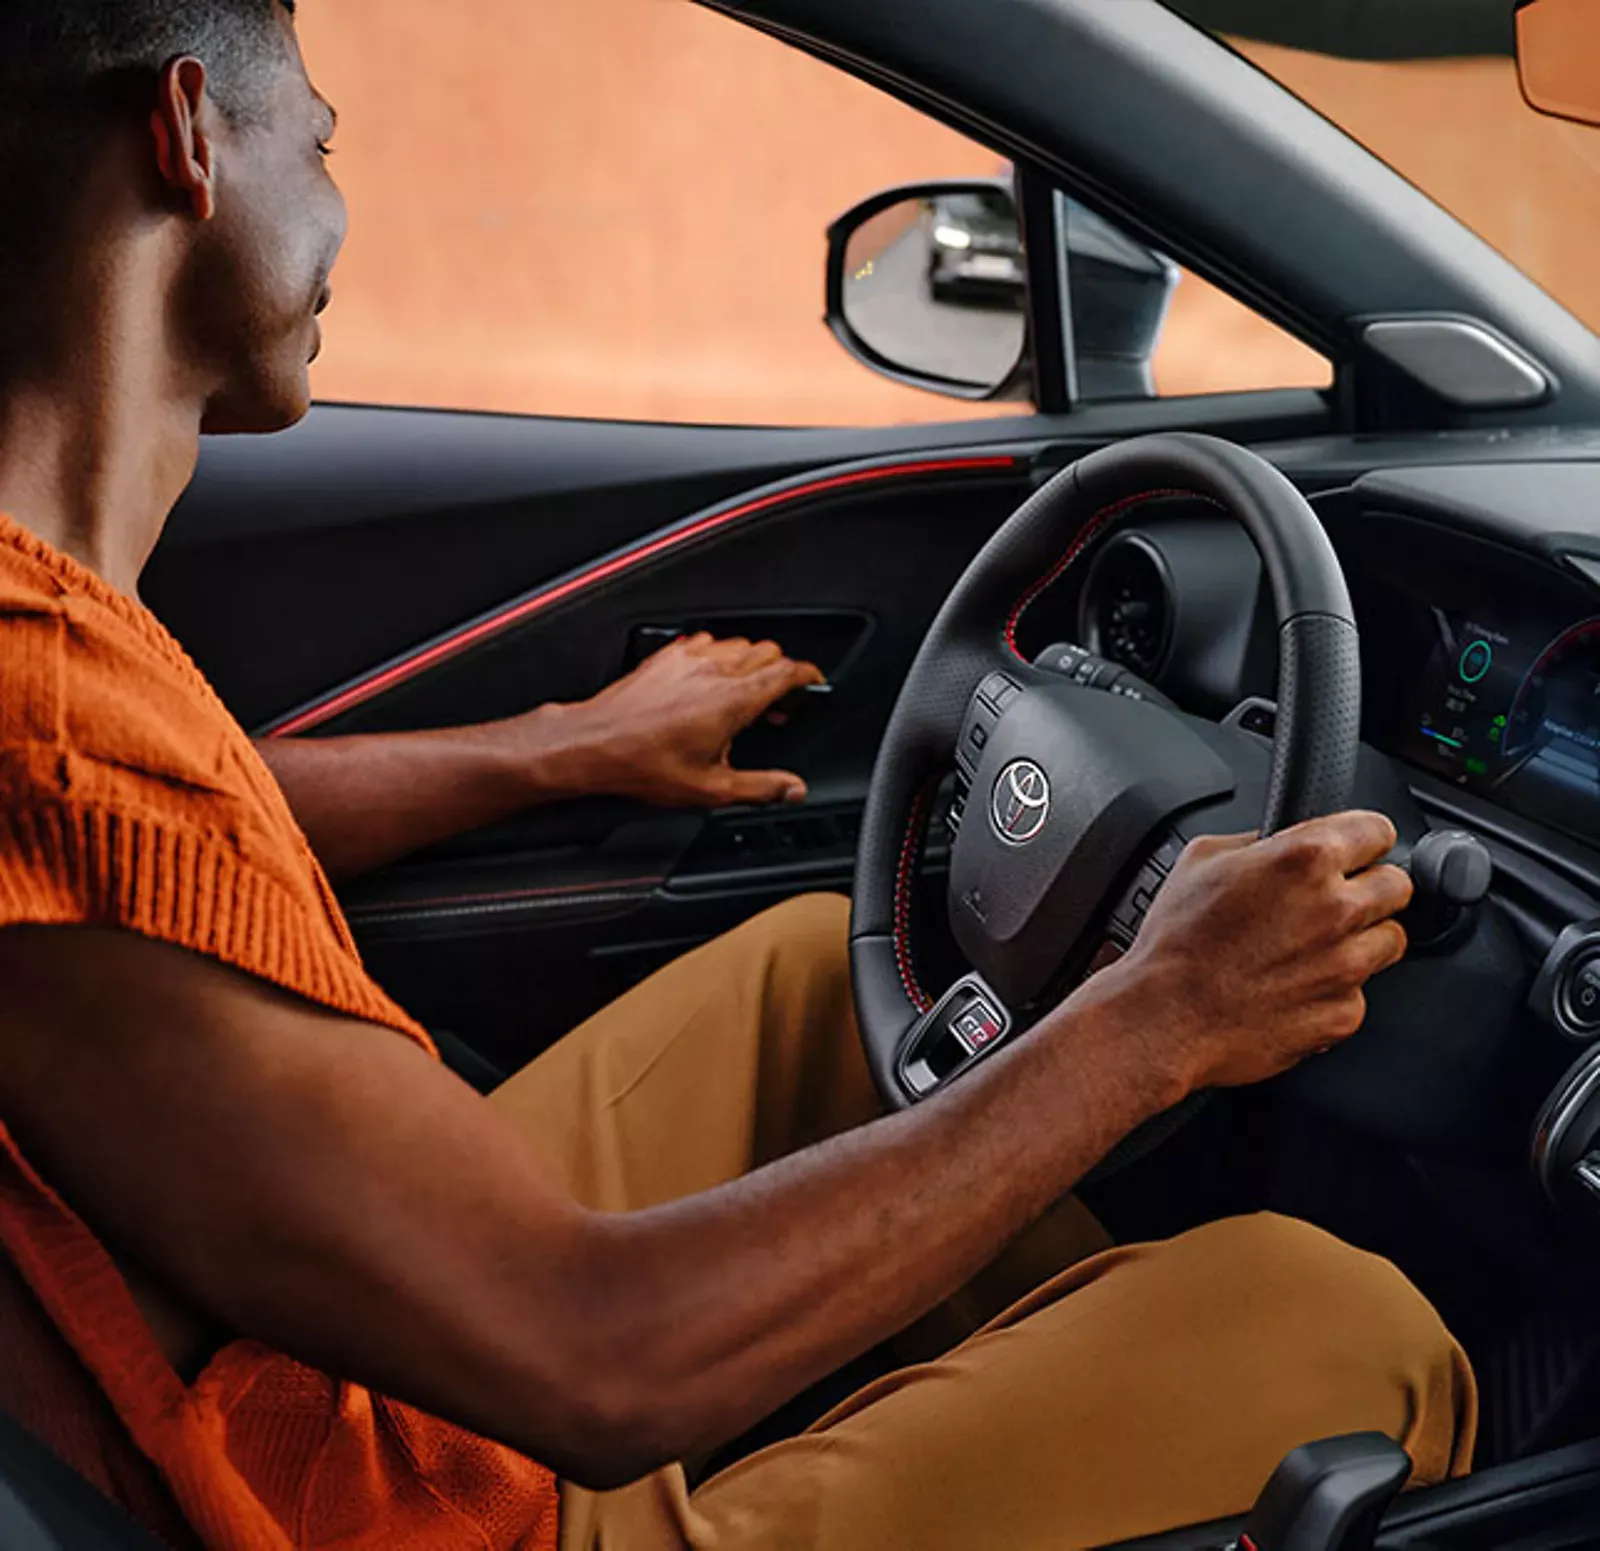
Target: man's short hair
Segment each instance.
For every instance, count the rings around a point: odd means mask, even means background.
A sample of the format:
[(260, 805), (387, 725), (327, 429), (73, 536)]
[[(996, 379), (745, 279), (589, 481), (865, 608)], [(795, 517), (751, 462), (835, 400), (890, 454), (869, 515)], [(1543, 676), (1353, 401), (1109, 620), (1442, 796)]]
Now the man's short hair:
[[(0, 0), (0, 278), (11, 288), (50, 261), (74, 184), (75, 165), (92, 153), (98, 135), (129, 113), (153, 108), (155, 76), (173, 58), (192, 54), (207, 66), (209, 93), (231, 122), (248, 126), (265, 119), (275, 73), (286, 57), (282, 17), (294, 13), (296, 0)], [(22, 318), (0, 315), (0, 356)]]
[(296, 0), (0, 0), (0, 87), (8, 100), (30, 102), (83, 92), (102, 79), (157, 72), (168, 60), (192, 53), (207, 66), (214, 100), (233, 119), (249, 118), (264, 98), (260, 87), (280, 47), (279, 15), (294, 12)]

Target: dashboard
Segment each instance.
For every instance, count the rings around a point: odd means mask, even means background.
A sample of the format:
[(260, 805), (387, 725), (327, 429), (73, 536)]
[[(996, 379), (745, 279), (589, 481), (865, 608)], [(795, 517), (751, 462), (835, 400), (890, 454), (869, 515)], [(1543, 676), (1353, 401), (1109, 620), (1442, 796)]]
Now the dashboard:
[(1366, 739), (1405, 764), (1513, 814), (1582, 840), (1600, 843), (1600, 589), (1536, 556), (1408, 516), (1368, 513), (1344, 521), (1339, 542), (1363, 633)]
[[(1536, 848), (1590, 873), (1587, 847), (1600, 844), (1600, 592), (1586, 512), (1600, 509), (1600, 469), (1565, 466), (1550, 485), (1538, 466), (1486, 473), (1441, 487), (1436, 473), (1416, 482), (1385, 475), (1377, 498), (1361, 489), (1324, 503), (1362, 629), (1366, 740), (1407, 767), (1478, 802)], [(1475, 506), (1461, 504), (1459, 489), (1472, 490)]]
[(1543, 607), (1508, 608), (1491, 600), (1476, 609), (1426, 608), (1433, 641), (1393, 749), (1408, 761), (1519, 813), (1587, 839), (1600, 839), (1600, 611), (1570, 620), (1553, 619)]
[[(1389, 812), (1408, 846), (1429, 828), (1471, 831), (1490, 852), (1495, 871), (1491, 895), (1468, 934), (1438, 946), (1426, 941), (1369, 996), (1369, 1026), (1350, 1047), (1287, 1080), (1325, 1115), (1416, 1149), (1526, 1158), (1531, 1121), (1581, 1046), (1600, 1041), (1600, 464), (1431, 468), (1331, 477), (1278, 457), (1310, 501), (1339, 553), (1362, 635), (1362, 750), (1353, 803)], [(1252, 730), (1253, 702), (1276, 700), (1278, 659), (1276, 616), (1255, 550), (1235, 521), (1187, 498), (1171, 497), (1102, 540), (1077, 584), (1041, 601), (1036, 629), (1083, 645), (1137, 673), (1187, 713)]]
[[(1395, 476), (1383, 476), (1381, 497), (1356, 482), (1312, 498), (1340, 553), (1362, 630), (1364, 740), (1420, 775), (1554, 833), (1600, 848), (1600, 465), (1560, 465), (1557, 492), (1596, 514), (1594, 535), (1572, 530), (1588, 518), (1537, 505), (1547, 466), (1459, 474), (1482, 503), (1470, 515), (1437, 491), (1438, 469), (1415, 491)], [(1247, 698), (1275, 696), (1276, 642), (1271, 610), (1253, 549), (1233, 521), (1174, 499), (1103, 545), (1056, 628), (1147, 679), (1187, 709), (1218, 717)]]
[[(1519, 1279), (1529, 1258), (1571, 1276), (1567, 1212), (1592, 1214), (1600, 1197), (1600, 784), (1600, 437), (1485, 438), (1409, 444), (1331, 440), (1259, 447), (1305, 494), (1336, 548), (1360, 628), (1363, 724), (1351, 803), (1384, 811), (1395, 821), (1403, 862), (1429, 831), (1466, 831), (1494, 864), (1489, 896), (1442, 927), (1425, 912), (1407, 921), (1408, 956), (1368, 985), (1366, 1022), (1349, 1042), (1277, 1078), (1279, 1092), (1338, 1136), (1378, 1138), (1413, 1160), (1435, 1203), (1479, 1246), (1515, 1246)], [(1081, 572), (1040, 597), (1023, 651), (1044, 661), (1052, 643), (1073, 641), (1148, 681), (1184, 714), (1270, 737), (1278, 673), (1278, 626), (1261, 565), (1237, 521), (1187, 496), (1156, 498), (1094, 545)], [(1580, 1256), (1600, 1288), (1600, 1253)]]

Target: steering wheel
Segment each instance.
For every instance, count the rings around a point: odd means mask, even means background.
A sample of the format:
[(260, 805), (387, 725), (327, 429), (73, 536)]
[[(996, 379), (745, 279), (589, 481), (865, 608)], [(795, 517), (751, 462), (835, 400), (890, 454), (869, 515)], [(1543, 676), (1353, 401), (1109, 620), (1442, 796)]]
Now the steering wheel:
[[(1129, 440), (1090, 455), (1057, 474), (1008, 519), (956, 583), (923, 642), (896, 704), (876, 763), (863, 821), (852, 908), (851, 951), (858, 1019), (869, 1067), (887, 1105), (898, 1109), (926, 1098), (1000, 1048), (1089, 974), (1125, 951), (1184, 843), (1198, 833), (1258, 828), (1262, 835), (1347, 806), (1355, 774), (1360, 720), (1359, 641), (1345, 581), (1329, 539), (1299, 492), (1268, 462), (1238, 446), (1207, 436), (1173, 434)], [(1205, 501), (1235, 516), (1254, 541), (1269, 581), (1278, 624), (1279, 705), (1256, 730), (1185, 715), (1114, 666), (1079, 654), (1068, 677), (1023, 659), (1017, 628), (1027, 609), (1113, 526), (1152, 501), (1180, 496)], [(957, 778), (948, 896), (952, 935), (973, 970), (937, 998), (919, 980), (911, 936), (916, 874), (931, 810), (952, 768)]]

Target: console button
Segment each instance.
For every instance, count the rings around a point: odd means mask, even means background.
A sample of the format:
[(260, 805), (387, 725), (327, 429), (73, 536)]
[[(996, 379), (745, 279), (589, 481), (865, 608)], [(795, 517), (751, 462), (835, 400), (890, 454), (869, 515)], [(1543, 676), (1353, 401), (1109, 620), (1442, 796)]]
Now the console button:
[(1576, 958), (1564, 975), (1560, 993), (1561, 1004), (1565, 1019), (1572, 1029), (1583, 1034), (1600, 1033), (1600, 949), (1595, 949)]

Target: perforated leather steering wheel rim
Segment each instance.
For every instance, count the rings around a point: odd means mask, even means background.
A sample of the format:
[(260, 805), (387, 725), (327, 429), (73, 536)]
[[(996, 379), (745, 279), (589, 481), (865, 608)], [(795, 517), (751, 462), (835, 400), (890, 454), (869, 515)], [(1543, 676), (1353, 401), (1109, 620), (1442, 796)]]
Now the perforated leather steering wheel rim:
[(918, 978), (911, 939), (916, 867), (937, 786), (948, 772), (970, 696), (986, 675), (998, 669), (1025, 676), (1034, 673), (1018, 649), (1017, 629), (1028, 608), (1108, 531), (1153, 501), (1181, 497), (1218, 507), (1242, 523), (1261, 556), (1279, 626), (1278, 732), (1260, 831), (1265, 834), (1346, 806), (1354, 777), (1360, 722), (1359, 640), (1346, 584), (1332, 545), (1303, 497), (1275, 467), (1247, 449), (1207, 435), (1165, 434), (1125, 441), (1085, 457), (1051, 478), (1004, 523), (951, 590), (912, 664), (880, 747), (864, 815), (852, 902), (851, 953), (858, 1018), (869, 1067), (886, 1103), (898, 1109), (911, 1101), (895, 1077), (899, 1045), (933, 1000)]

